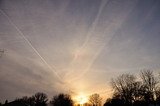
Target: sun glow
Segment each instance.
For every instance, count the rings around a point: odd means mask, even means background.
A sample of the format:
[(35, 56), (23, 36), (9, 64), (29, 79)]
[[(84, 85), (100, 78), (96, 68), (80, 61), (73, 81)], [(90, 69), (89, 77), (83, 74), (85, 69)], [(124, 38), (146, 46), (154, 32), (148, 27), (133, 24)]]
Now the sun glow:
[(84, 104), (88, 102), (88, 97), (84, 95), (80, 95), (76, 97), (76, 100), (78, 104)]

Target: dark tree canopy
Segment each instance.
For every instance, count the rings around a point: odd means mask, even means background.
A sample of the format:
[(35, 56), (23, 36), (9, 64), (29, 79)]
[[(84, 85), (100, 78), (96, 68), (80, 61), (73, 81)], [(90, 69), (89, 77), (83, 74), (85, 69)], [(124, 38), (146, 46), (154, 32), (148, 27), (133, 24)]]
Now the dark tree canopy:
[(112, 87), (114, 90), (113, 97), (105, 102), (104, 106), (139, 106), (148, 106), (152, 104), (153, 105), (159, 104), (160, 106), (160, 89), (158, 85), (158, 83), (159, 83), (157, 78), (154, 74), (153, 71), (149, 70), (142, 70), (140, 74), (139, 79), (137, 79), (134, 75), (130, 74), (123, 74), (116, 78), (112, 80)]
[(39, 93), (37, 93), (34, 95), (30, 97), (25, 96), (21, 98), (18, 98), (13, 101), (9, 103), (5, 103), (5, 105), (3, 106), (46, 106), (47, 104), (48, 98), (47, 100), (47, 95), (43, 93), (37, 92)]
[(113, 87), (115, 91), (114, 92), (114, 96), (118, 97), (123, 100), (124, 100), (126, 104), (130, 104), (133, 102), (131, 101), (135, 99), (137, 95), (136, 95), (138, 91), (138, 89), (140, 85), (139, 84), (141, 83), (137, 82), (136, 83), (136, 79), (134, 75), (126, 74), (124, 74), (120, 76), (116, 79), (112, 80), (112, 87)]
[(47, 95), (43, 93), (36, 93), (33, 97), (35, 101), (35, 106), (46, 106), (47, 100), (48, 102)]
[(51, 102), (52, 105), (55, 106), (73, 106), (73, 102), (70, 95), (66, 94), (60, 94), (58, 95), (53, 97), (53, 98)]

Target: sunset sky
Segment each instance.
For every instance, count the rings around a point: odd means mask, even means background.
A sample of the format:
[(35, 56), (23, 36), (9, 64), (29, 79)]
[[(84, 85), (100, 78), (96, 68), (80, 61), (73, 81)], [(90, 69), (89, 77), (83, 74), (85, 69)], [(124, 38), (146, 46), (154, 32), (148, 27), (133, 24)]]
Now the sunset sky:
[(50, 97), (60, 92), (69, 93), (72, 95), (89, 95), (94, 93), (98, 93), (106, 98), (110, 96), (112, 92), (110, 85), (111, 78), (114, 78), (123, 73), (129, 73), (136, 74), (143, 69), (150, 69), (160, 73), (160, 0), (0, 0), (0, 49), (5, 51), (0, 58), (0, 101), (4, 101), (6, 99), (12, 100), (20, 96), (31, 95), (39, 91), (45, 93)]

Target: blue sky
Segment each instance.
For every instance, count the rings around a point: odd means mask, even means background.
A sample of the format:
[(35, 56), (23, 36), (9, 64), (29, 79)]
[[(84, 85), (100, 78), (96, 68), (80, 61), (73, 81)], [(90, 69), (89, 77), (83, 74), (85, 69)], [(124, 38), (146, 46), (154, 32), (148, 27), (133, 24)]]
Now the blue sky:
[(136, 74), (143, 69), (150, 69), (158, 73), (160, 69), (160, 24), (160, 0), (44, 0), (0, 0), (0, 49), (6, 50), (0, 59), (0, 98), (3, 100), (7, 99), (12, 100), (13, 98), (32, 94), (39, 91), (47, 93), (50, 97), (55, 94), (61, 92), (66, 92), (75, 95), (82, 93), (89, 95), (96, 92), (108, 96), (111, 92), (109, 83), (111, 78), (114, 78), (119, 75), (125, 73), (131, 73)]

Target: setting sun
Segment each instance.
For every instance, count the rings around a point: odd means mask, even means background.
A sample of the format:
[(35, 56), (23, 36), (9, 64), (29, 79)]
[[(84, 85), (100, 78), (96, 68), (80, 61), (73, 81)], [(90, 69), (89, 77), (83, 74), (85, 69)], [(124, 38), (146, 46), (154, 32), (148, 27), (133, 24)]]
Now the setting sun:
[(80, 104), (84, 104), (88, 102), (88, 97), (84, 95), (80, 95), (75, 98), (77, 103)]

